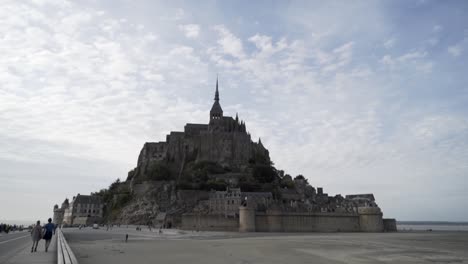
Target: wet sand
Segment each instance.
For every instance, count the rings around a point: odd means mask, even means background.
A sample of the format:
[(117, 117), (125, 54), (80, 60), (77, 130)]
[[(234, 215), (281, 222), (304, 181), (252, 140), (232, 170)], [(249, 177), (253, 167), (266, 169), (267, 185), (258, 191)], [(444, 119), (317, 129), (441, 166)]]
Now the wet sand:
[[(196, 233), (172, 230), (160, 235), (156, 232), (138, 232), (133, 229), (116, 228), (112, 230), (72, 229), (63, 229), (70, 245), (81, 264), (96, 263), (128, 264), (147, 263), (191, 263), (195, 264), (226, 263), (238, 264), (257, 263), (370, 263), (468, 263), (468, 232), (409, 232), (387, 233), (310, 233), (306, 234), (260, 233), (201, 232)], [(125, 233), (129, 233), (129, 242), (125, 243)]]

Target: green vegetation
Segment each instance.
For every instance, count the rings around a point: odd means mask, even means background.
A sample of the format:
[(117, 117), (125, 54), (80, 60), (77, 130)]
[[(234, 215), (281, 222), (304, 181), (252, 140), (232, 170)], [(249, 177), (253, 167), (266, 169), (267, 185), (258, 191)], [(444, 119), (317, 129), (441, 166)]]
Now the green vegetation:
[(173, 180), (174, 178), (173, 174), (169, 167), (165, 164), (160, 162), (156, 162), (150, 166), (148, 174), (148, 178), (149, 180), (160, 181), (166, 181)]
[(191, 162), (186, 166), (181, 178), (178, 183), (177, 186), (178, 189), (194, 190), (209, 190), (213, 189), (218, 190), (223, 190), (227, 187), (227, 183), (219, 180), (209, 179), (209, 175), (218, 174), (222, 174), (230, 171), (230, 169), (223, 167), (219, 164), (215, 162), (207, 161), (201, 161), (199, 162)]
[(208, 172), (210, 174), (221, 174), (227, 171), (226, 170), (226, 169), (216, 162), (208, 161), (199, 161), (201, 162), (192, 163), (191, 166), (192, 171), (197, 175), (202, 175), (207, 176)]
[(278, 176), (276, 170), (273, 166), (267, 165), (254, 165), (253, 168), (253, 176), (256, 181), (257, 182), (262, 184), (265, 183), (270, 183), (274, 181), (277, 177)]
[(289, 174), (287, 174), (283, 177), (281, 178), (280, 183), (280, 187), (283, 188), (291, 189), (294, 188), (294, 182), (292, 178)]
[(294, 179), (295, 180), (304, 180), (306, 184), (308, 184), (308, 180), (301, 174), (297, 175)]
[(100, 196), (104, 204), (104, 211), (103, 216), (106, 221), (112, 219), (117, 216), (120, 211), (127, 203), (131, 201), (132, 196), (128, 187), (125, 183), (121, 183), (119, 178), (110, 185), (108, 189), (102, 189), (98, 192), (91, 194), (94, 195)]

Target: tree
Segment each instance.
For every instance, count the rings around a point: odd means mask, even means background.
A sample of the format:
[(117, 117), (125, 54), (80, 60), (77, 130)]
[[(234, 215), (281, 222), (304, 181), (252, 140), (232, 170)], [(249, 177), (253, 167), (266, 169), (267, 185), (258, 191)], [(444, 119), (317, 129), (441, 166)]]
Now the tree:
[(109, 187), (109, 191), (111, 191), (111, 192), (117, 189), (120, 184), (120, 179), (118, 178), (117, 180), (112, 183)]
[(168, 181), (172, 179), (173, 179), (171, 171), (167, 165), (158, 162), (151, 165), (149, 171), (148, 175), (150, 180), (161, 181)]
[(228, 185), (224, 180), (218, 180), (220, 179), (215, 180), (211, 179), (206, 182), (207, 183), (202, 183), (200, 186), (201, 189), (206, 190), (211, 190), (222, 191), (226, 190), (226, 189)]
[(308, 180), (301, 174), (297, 175), (294, 179), (295, 180), (304, 180), (306, 184), (307, 183), (308, 185)]
[(255, 180), (259, 183), (270, 183), (274, 181), (277, 176), (277, 173), (275, 168), (271, 166), (267, 165), (255, 165), (253, 168), (253, 176)]
[(287, 174), (281, 179), (280, 184), (280, 185), (282, 188), (286, 188), (290, 189), (294, 188), (294, 183), (291, 176), (288, 174)]

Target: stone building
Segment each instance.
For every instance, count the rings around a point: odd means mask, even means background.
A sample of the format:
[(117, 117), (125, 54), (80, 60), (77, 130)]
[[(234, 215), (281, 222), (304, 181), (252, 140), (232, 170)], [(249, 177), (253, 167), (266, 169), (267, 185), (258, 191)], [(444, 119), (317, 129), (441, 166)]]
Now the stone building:
[(227, 217), (237, 217), (239, 214), (239, 206), (246, 202), (251, 204), (251, 206), (257, 209), (260, 207), (266, 208), (268, 204), (272, 202), (273, 197), (271, 192), (241, 192), (240, 188), (229, 188), (225, 191), (212, 191), (209, 198), (208, 202), (209, 210), (209, 214), (223, 215)]
[(64, 210), (63, 225), (90, 225), (101, 221), (103, 214), (103, 208), (104, 206), (99, 196), (91, 195), (83, 195), (79, 194), (73, 198), (68, 207)]
[(65, 199), (60, 208), (59, 207), (57, 204), (54, 206), (53, 222), (54, 223), (57, 225), (62, 225), (64, 217), (65, 210), (68, 209), (69, 205), (69, 200), (67, 199), (69, 198)]

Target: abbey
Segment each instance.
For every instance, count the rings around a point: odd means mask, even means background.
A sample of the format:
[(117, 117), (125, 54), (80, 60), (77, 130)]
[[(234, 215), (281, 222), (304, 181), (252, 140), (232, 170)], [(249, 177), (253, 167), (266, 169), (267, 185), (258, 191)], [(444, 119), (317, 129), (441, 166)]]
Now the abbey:
[(129, 174), (130, 178), (144, 178), (150, 168), (150, 164), (159, 161), (167, 161), (171, 164), (176, 164), (180, 166), (172, 169), (176, 175), (183, 172), (184, 166), (189, 162), (193, 162), (208, 161), (213, 162), (236, 171), (244, 171), (249, 163), (255, 162), (270, 163), (269, 151), (263, 146), (260, 139), (258, 142), (252, 142), (250, 134), (246, 131), (246, 125), (244, 121), (240, 121), (237, 114), (235, 118), (228, 116), (224, 116), (220, 102), (220, 98), (217, 79), (214, 102), (209, 113), (209, 120), (208, 124), (186, 124), (183, 132), (172, 132), (166, 136), (166, 141), (154, 143), (153, 142), (145, 143), (139, 155), (137, 167), (134, 171)]

